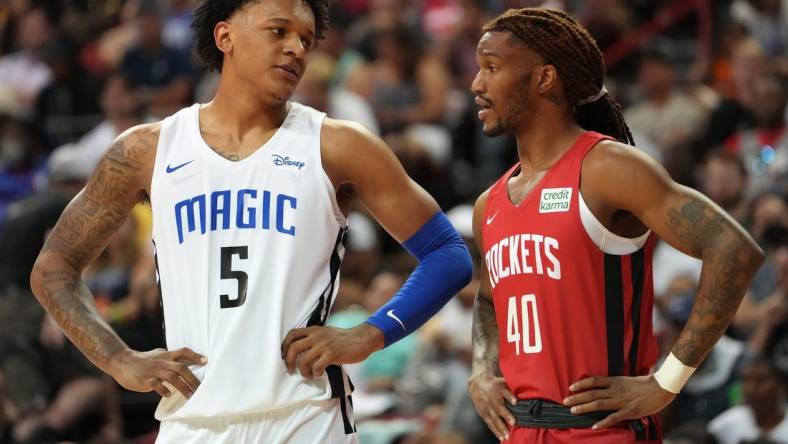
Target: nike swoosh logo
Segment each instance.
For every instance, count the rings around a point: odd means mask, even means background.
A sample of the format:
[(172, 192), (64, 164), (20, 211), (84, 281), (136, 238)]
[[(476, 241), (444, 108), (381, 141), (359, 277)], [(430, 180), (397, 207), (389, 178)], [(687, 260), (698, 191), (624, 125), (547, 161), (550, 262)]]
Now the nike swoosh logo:
[(487, 218), (486, 224), (488, 225), (492, 223), (495, 218), (496, 218), (499, 213), (500, 212), (496, 212), (492, 217)]
[(166, 169), (166, 173), (172, 173), (181, 168), (187, 165), (192, 162), (194, 161), (192, 160), (179, 165), (174, 167), (172, 167), (169, 165), (167, 165)]
[(400, 319), (395, 315), (393, 314), (394, 310), (390, 310), (385, 314), (398, 322), (405, 331), (406, 329), (404, 325)]

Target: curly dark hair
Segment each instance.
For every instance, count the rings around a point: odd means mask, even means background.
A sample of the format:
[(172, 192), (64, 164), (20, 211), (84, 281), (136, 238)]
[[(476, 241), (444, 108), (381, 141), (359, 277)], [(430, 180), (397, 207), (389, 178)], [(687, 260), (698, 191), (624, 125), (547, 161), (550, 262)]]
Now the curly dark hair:
[[(215, 27), (218, 22), (229, 19), (237, 11), (248, 4), (261, 0), (203, 0), (199, 7), (195, 10), (191, 27), (195, 36), (195, 50), (199, 58), (210, 71), (221, 71), (223, 63), (223, 53), (216, 47), (213, 32)], [(312, 10), (315, 18), (315, 36), (319, 40), (324, 38), (324, 34), (329, 25), (330, 0), (304, 0)]]
[(528, 47), (541, 55), (549, 63), (554, 65), (565, 86), (565, 93), (570, 104), (573, 104), (575, 117), (578, 123), (582, 128), (599, 132), (611, 136), (624, 143), (635, 145), (631, 133), (623, 117), (621, 107), (607, 92), (598, 100), (580, 105), (581, 100), (596, 95), (602, 88), (605, 75), (605, 68), (603, 56), (594, 39), (578, 22), (564, 12), (546, 9), (523, 8), (509, 10), (485, 25), (484, 32), (497, 31), (508, 32), (525, 42)]

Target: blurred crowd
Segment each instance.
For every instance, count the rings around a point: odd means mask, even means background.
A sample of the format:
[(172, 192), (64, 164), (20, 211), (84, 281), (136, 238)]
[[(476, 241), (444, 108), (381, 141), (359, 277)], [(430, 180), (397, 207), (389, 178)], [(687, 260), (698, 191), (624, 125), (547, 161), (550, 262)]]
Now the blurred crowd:
[[(357, 120), (385, 139), (412, 177), (434, 195), (477, 256), (471, 237), (472, 201), (517, 159), (513, 139), (482, 137), (469, 86), (476, 73), (475, 48), (484, 22), (510, 7), (541, 6), (567, 10), (590, 30), (607, 58), (607, 88), (622, 105), (638, 147), (660, 161), (677, 181), (702, 191), (740, 222), (768, 254), (730, 329), (662, 417), (667, 443), (787, 443), (786, 388), (788, 369), (788, 87), (788, 0), (335, 0), (327, 36), (313, 52), (295, 98), (336, 118)], [(34, 300), (27, 283), (30, 270), (47, 234), (70, 199), (81, 189), (104, 151), (118, 134), (136, 124), (160, 119), (189, 104), (211, 100), (219, 75), (200, 68), (191, 51), (191, 15), (197, 0), (0, 0), (0, 442), (41, 443), (62, 440), (103, 443), (154, 442), (157, 426), (152, 416), (158, 396), (124, 391), (87, 362)], [(478, 277), (417, 333), (347, 369), (355, 385), (354, 406), (362, 444), (495, 443), (474, 411), (466, 390), (470, 371), (472, 309)], [(140, 205), (85, 274), (99, 311), (134, 349), (163, 347), (162, 323), (150, 238), (150, 208)], [(350, 216), (349, 243), (331, 326), (356, 326), (394, 294), (416, 263), (370, 217), (360, 204)], [(662, 242), (654, 255), (655, 329), (664, 356), (688, 319), (702, 265)]]

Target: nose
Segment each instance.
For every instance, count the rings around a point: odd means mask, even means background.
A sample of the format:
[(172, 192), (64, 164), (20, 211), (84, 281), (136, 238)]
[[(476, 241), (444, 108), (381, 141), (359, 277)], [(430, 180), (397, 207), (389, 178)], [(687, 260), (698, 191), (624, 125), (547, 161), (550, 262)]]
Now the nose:
[(285, 54), (292, 57), (301, 58), (305, 57), (307, 50), (303, 43), (301, 38), (297, 34), (293, 33), (286, 39), (283, 49)]
[(478, 95), (484, 93), (486, 90), (482, 77), (482, 73), (480, 69), (475, 77), (472, 83), (471, 88), (472, 92)]

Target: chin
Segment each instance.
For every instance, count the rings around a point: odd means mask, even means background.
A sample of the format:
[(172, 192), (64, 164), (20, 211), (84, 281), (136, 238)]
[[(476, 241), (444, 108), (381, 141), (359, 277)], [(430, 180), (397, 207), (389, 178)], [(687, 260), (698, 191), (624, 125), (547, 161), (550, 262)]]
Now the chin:
[(503, 128), (499, 125), (493, 126), (489, 126), (485, 125), (482, 130), (482, 131), (485, 136), (492, 137), (497, 137), (503, 135), (505, 132)]
[(296, 88), (293, 88), (289, 85), (280, 85), (278, 88), (270, 92), (270, 96), (274, 102), (281, 103), (285, 103), (290, 100), (293, 96)]

